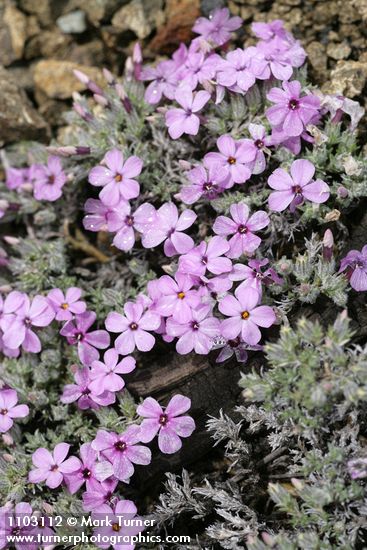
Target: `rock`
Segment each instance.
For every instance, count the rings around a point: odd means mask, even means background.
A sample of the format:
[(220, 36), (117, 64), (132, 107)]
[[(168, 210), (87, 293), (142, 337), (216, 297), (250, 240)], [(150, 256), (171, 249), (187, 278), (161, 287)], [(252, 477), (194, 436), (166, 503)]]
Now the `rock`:
[(20, 8), (27, 13), (35, 15), (42, 26), (51, 25), (60, 14), (61, 16), (62, 9), (64, 8), (65, 2), (64, 0), (18, 0), (18, 4)]
[(27, 38), (27, 17), (20, 11), (19, 11), (11, 1), (7, 1), (2, 5), (0, 7), (0, 64), (5, 66), (9, 65), (13, 62), (22, 58), (24, 49), (25, 42)]
[(63, 59), (68, 56), (69, 51), (72, 41), (71, 37), (62, 33), (56, 26), (53, 30), (46, 30), (38, 34), (29, 40), (25, 52), (25, 59), (32, 59), (38, 57), (48, 58)]
[(47, 124), (31, 104), (24, 91), (19, 88), (16, 82), (9, 72), (4, 68), (0, 66), (0, 142), (5, 143), (22, 140), (33, 140), (46, 141), (49, 137), (49, 129)]
[(316, 78), (322, 78), (327, 71), (327, 59), (325, 51), (325, 47), (321, 42), (313, 41), (308, 45), (306, 49), (308, 56), (308, 60), (315, 74)]
[(361, 17), (363, 21), (367, 21), (367, 0), (351, 0), (351, 4), (357, 11)]
[(104, 49), (102, 41), (98, 39), (96, 39), (84, 44), (77, 44), (73, 43), (70, 49), (70, 52), (68, 56), (69, 60), (82, 65), (95, 66), (101, 66), (105, 65), (105, 60)]
[(76, 10), (72, 12), (62, 16), (57, 19), (56, 23), (62, 32), (66, 34), (76, 34), (83, 33), (87, 28), (85, 11), (80, 10)]
[(171, 53), (173, 49), (177, 47), (182, 42), (187, 42), (193, 37), (192, 28), (195, 21), (200, 15), (200, 4), (199, 0), (167, 0), (166, 5), (166, 22), (158, 30), (157, 34), (150, 43), (150, 46), (153, 51), (165, 53)]
[(99, 27), (101, 22), (109, 20), (112, 16), (120, 7), (128, 2), (128, 0), (69, 0), (67, 7), (68, 11), (76, 9), (80, 9), (84, 11), (89, 22), (95, 26)]
[(367, 79), (367, 64), (360, 61), (346, 61), (342, 60), (337, 62), (335, 69), (331, 71), (331, 82), (327, 83), (323, 88), (323, 92), (334, 94), (342, 94), (352, 98), (361, 94)]
[(71, 97), (74, 91), (82, 91), (86, 87), (73, 75), (73, 70), (77, 69), (87, 74), (91, 79), (100, 84), (104, 85), (104, 80), (101, 71), (95, 67), (91, 67), (67, 61), (62, 61), (51, 59), (49, 60), (43, 60), (37, 63), (34, 70), (34, 79), (36, 91), (52, 99), (66, 99)]
[(144, 39), (163, 21), (163, 0), (150, 0), (149, 3), (142, 0), (133, 0), (128, 4), (119, 9), (112, 18), (112, 26), (121, 31), (133, 31), (139, 39)]
[(333, 59), (338, 60), (340, 60), (348, 58), (351, 52), (351, 48), (347, 42), (343, 42), (341, 43), (329, 43), (327, 47), (327, 55)]

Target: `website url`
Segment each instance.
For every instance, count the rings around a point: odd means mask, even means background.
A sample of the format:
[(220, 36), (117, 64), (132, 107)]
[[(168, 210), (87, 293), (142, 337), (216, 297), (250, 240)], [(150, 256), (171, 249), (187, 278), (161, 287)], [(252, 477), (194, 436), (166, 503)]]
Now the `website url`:
[(163, 538), (158, 535), (152, 535), (141, 533), (134, 535), (103, 535), (99, 533), (94, 535), (87, 535), (83, 533), (76, 535), (43, 535), (38, 533), (34, 535), (6, 535), (7, 544), (15, 544), (19, 545), (26, 544), (49, 545), (59, 544), (74, 545), (91, 543), (96, 545), (101, 544), (105, 545), (108, 544), (112, 546), (124, 544), (131, 545), (139, 543), (164, 543), (171, 544), (184, 543), (189, 544), (192, 538), (188, 536), (167, 536)]

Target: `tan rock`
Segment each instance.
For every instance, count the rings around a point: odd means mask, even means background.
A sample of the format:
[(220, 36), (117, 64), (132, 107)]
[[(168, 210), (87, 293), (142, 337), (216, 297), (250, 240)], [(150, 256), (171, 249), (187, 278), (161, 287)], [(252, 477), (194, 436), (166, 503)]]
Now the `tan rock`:
[(27, 38), (27, 18), (22, 12), (18, 10), (13, 2), (9, 0), (7, 0), (3, 3), (0, 3), (0, 63), (5, 66), (9, 65), (13, 62), (22, 58), (24, 49), (25, 42)]
[(308, 60), (317, 78), (324, 76), (327, 69), (327, 59), (325, 51), (325, 47), (321, 42), (313, 41), (306, 47), (306, 51), (308, 55)]
[(130, 30), (134, 32), (138, 38), (143, 39), (147, 37), (163, 20), (163, 4), (162, 0), (150, 0), (149, 2), (145, 2), (142, 0), (133, 0), (126, 5), (120, 8), (115, 14), (112, 19), (112, 26), (121, 31), (125, 31)]
[(344, 42), (340, 43), (329, 43), (327, 47), (327, 55), (333, 59), (338, 60), (347, 59), (352, 51), (351, 48), (347, 42)]
[(18, 87), (17, 83), (6, 68), (0, 67), (0, 143), (7, 143), (15, 141), (31, 139), (44, 141), (49, 138), (49, 129), (47, 124), (31, 104), (24, 92)]
[(367, 79), (367, 64), (360, 61), (346, 61), (342, 60), (337, 62), (335, 69), (331, 71), (331, 81), (326, 84), (323, 88), (323, 92), (334, 94), (343, 94), (351, 98), (355, 97), (361, 94)]
[(36, 90), (42, 93), (49, 98), (56, 99), (66, 99), (71, 97), (74, 91), (82, 91), (86, 87), (73, 75), (73, 70), (77, 69), (87, 74), (89, 78), (100, 84), (104, 83), (101, 71), (95, 67), (91, 67), (67, 61), (62, 61), (52, 59), (48, 60), (43, 60), (37, 63), (34, 70), (34, 79)]

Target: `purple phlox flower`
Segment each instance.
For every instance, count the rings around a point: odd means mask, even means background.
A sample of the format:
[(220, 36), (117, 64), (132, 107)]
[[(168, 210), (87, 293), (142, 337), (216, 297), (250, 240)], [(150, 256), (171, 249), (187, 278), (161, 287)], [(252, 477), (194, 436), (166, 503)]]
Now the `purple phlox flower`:
[[(5, 318), (6, 326), (2, 327), (4, 331), (3, 341), (5, 346), (11, 349), (16, 349), (21, 346), (26, 351), (36, 353), (41, 352), (41, 343), (37, 335), (33, 330), (33, 327), (45, 327), (49, 325), (55, 317), (55, 313), (45, 297), (36, 295), (30, 303), (28, 296), (13, 293), (8, 305), (9, 310), (13, 305), (14, 311), (8, 316), (9, 321)], [(19, 303), (23, 298), (23, 302), (19, 308)]]
[(288, 81), (291, 77), (293, 73), (293, 67), (300, 67), (304, 62), (306, 58), (306, 53), (298, 41), (294, 41), (290, 43), (278, 37), (274, 37), (272, 40), (264, 42), (259, 42), (256, 47), (258, 51), (265, 59), (267, 63), (267, 69), (264, 71), (263, 76), (268, 78), (272, 75), (276, 78), (283, 81)]
[(187, 254), (181, 256), (179, 260), (179, 272), (199, 276), (205, 275), (207, 270), (215, 275), (230, 272), (232, 268), (232, 263), (230, 259), (221, 257), (229, 251), (229, 244), (225, 239), (219, 236), (213, 236), (208, 242), (202, 241), (199, 245), (194, 248)]
[(39, 165), (32, 173), (34, 180), (34, 197), (38, 200), (55, 201), (62, 196), (62, 190), (67, 178), (62, 168), (62, 164), (60, 158), (55, 156), (48, 157), (47, 165)]
[(146, 398), (141, 405), (137, 406), (137, 413), (144, 418), (140, 426), (140, 433), (141, 441), (146, 442), (150, 442), (158, 433), (158, 445), (160, 450), (166, 454), (172, 454), (178, 451), (182, 446), (182, 442), (180, 438), (186, 438), (190, 436), (195, 429), (195, 423), (192, 417), (187, 415), (181, 416), (191, 408), (191, 400), (183, 395), (177, 394), (171, 398), (164, 410), (157, 401), (151, 397)]
[(85, 302), (80, 300), (82, 289), (75, 287), (71, 287), (66, 290), (65, 296), (61, 290), (57, 288), (53, 289), (48, 293), (47, 298), (56, 315), (56, 321), (66, 321), (72, 319), (74, 315), (82, 313), (86, 311), (86, 306)]
[(29, 415), (29, 409), (27, 405), (17, 405), (18, 399), (17, 392), (12, 389), (0, 389), (0, 432), (3, 433), (7, 432), (13, 425), (13, 418), (23, 418)]
[(69, 384), (64, 387), (63, 393), (59, 400), (63, 403), (68, 404), (77, 401), (79, 409), (84, 410), (91, 408), (92, 409), (97, 409), (101, 406), (107, 406), (115, 402), (115, 394), (109, 391), (105, 391), (101, 394), (96, 394), (90, 387), (91, 381), (90, 374), (90, 370), (87, 366), (81, 369), (77, 369), (74, 375), (75, 384)]
[(213, 231), (222, 236), (233, 235), (229, 241), (230, 248), (226, 255), (230, 258), (238, 258), (243, 254), (252, 254), (259, 246), (261, 242), (261, 238), (253, 234), (268, 225), (270, 221), (266, 211), (258, 211), (249, 217), (249, 209), (247, 205), (243, 203), (237, 204), (232, 204), (230, 208), (230, 212), (233, 219), (223, 216), (217, 217), (213, 226)]
[(251, 144), (255, 149), (255, 158), (253, 162), (252, 174), (258, 174), (264, 171), (266, 167), (266, 161), (264, 151), (270, 151), (266, 148), (272, 145), (271, 137), (266, 135), (266, 130), (264, 126), (259, 124), (255, 124), (251, 123), (248, 127), (249, 132), (253, 140), (249, 140)]
[(130, 204), (127, 202), (120, 202), (119, 207), (107, 214), (107, 227), (110, 232), (117, 232), (112, 243), (119, 249), (125, 251), (131, 250), (135, 242), (135, 234), (134, 229), (141, 233), (147, 232), (157, 222), (157, 214), (154, 206), (148, 203), (145, 203), (139, 206), (136, 211), (132, 214)]
[(200, 299), (197, 290), (193, 289), (193, 281), (191, 277), (180, 273), (176, 273), (175, 278), (165, 275), (160, 278), (158, 284), (161, 292), (161, 296), (158, 300), (157, 305), (155, 310), (164, 317), (168, 317), (172, 316), (176, 320), (183, 322), (188, 322), (191, 318), (191, 310), (199, 305)]
[(5, 180), (5, 184), (8, 189), (12, 190), (16, 189), (20, 189), (23, 185), (29, 182), (28, 175), (29, 177), (29, 172), (28, 168), (16, 168), (10, 167), (5, 170), (6, 179)]
[(200, 119), (197, 114), (205, 105), (210, 100), (210, 95), (207, 91), (203, 90), (193, 93), (189, 86), (183, 85), (178, 87), (175, 93), (175, 101), (183, 108), (178, 108), (170, 109), (166, 112), (165, 119), (169, 134), (172, 139), (176, 139), (184, 134), (197, 135), (200, 125)]
[(315, 172), (315, 167), (310, 161), (299, 159), (292, 163), (290, 170), (290, 175), (284, 170), (280, 168), (276, 169), (268, 178), (268, 185), (275, 191), (270, 194), (268, 201), (269, 209), (276, 211), (284, 211), (289, 205), (291, 212), (294, 212), (297, 206), (301, 205), (305, 199), (315, 203), (322, 203), (328, 200), (330, 193), (330, 188), (322, 179), (312, 180)]
[(138, 182), (134, 178), (140, 174), (142, 169), (143, 163), (141, 159), (136, 156), (131, 156), (124, 161), (123, 153), (120, 150), (115, 148), (107, 152), (102, 161), (101, 165), (92, 168), (89, 174), (89, 181), (92, 185), (104, 187), (99, 196), (105, 205), (114, 206), (118, 204), (121, 199), (128, 200), (135, 198), (139, 195), (140, 187)]
[(226, 361), (235, 355), (237, 362), (242, 363), (246, 363), (248, 358), (248, 351), (259, 351), (263, 349), (263, 346), (259, 345), (255, 345), (251, 346), (242, 341), (239, 336), (232, 340), (228, 340), (221, 338), (213, 347), (213, 349), (217, 349), (222, 348), (216, 360), (216, 363), (221, 363)]
[(26, 294), (18, 291), (11, 291), (6, 297), (4, 301), (0, 294), (0, 327), (4, 333), (14, 320), (16, 316), (17, 311), (21, 309), (25, 302)]
[(332, 95), (321, 95), (321, 104), (322, 110), (330, 112), (331, 123), (339, 123), (344, 113), (350, 116), (351, 120), (350, 130), (354, 131), (365, 112), (365, 110), (358, 102), (342, 96)]
[(124, 304), (124, 315), (114, 312), (108, 314), (105, 324), (108, 331), (120, 334), (115, 342), (115, 349), (122, 355), (127, 355), (133, 352), (135, 347), (139, 350), (145, 352), (150, 351), (153, 347), (155, 343), (155, 337), (147, 331), (155, 331), (161, 325), (161, 319), (159, 315), (150, 311), (144, 312), (144, 307), (140, 304), (135, 304), (131, 301)]
[(1, 549), (9, 547), (9, 536), (17, 537), (18, 542), (12, 543), (11, 546), (18, 550), (36, 550), (39, 545), (35, 542), (23, 542), (28, 539), (22, 539), (22, 537), (31, 537), (34, 527), (24, 520), (25, 517), (30, 518), (34, 515), (32, 508), (29, 503), (21, 502), (16, 504), (14, 508), (10, 505), (8, 503), (0, 508), (0, 547)]
[(249, 345), (257, 345), (261, 338), (261, 333), (258, 327), (270, 327), (276, 320), (275, 314), (272, 308), (268, 306), (257, 306), (261, 297), (258, 291), (251, 287), (240, 287), (235, 290), (235, 296), (229, 294), (219, 302), (219, 309), (221, 313), (229, 317), (229, 319), (225, 319), (221, 324), (221, 331), (224, 338), (232, 340), (241, 335), (242, 340)]
[(199, 84), (202, 84), (213, 79), (216, 73), (216, 65), (221, 59), (217, 54), (213, 54), (206, 57), (202, 51), (192, 52), (190, 49), (184, 65), (178, 72), (178, 78), (183, 80), (184, 84), (189, 86), (190, 90), (195, 90)]
[(145, 100), (149, 103), (153, 105), (159, 102), (163, 96), (173, 101), (178, 81), (176, 64), (172, 59), (158, 63), (155, 67), (144, 67), (140, 75), (140, 80), (147, 81), (151, 81), (145, 92)]
[[(93, 535), (99, 538), (100, 542), (96, 543), (98, 547), (104, 549), (113, 548), (116, 550), (134, 550), (135, 544), (127, 542), (144, 530), (141, 519), (137, 515), (137, 509), (133, 501), (127, 500), (118, 500), (112, 507), (105, 505), (103, 509), (103, 516), (108, 518), (108, 525), (100, 525), (93, 531)], [(95, 519), (100, 518), (100, 513)], [(97, 510), (93, 512), (97, 515)]]
[(109, 214), (115, 211), (119, 211), (121, 204), (122, 206), (127, 202), (123, 199), (113, 207), (105, 205), (101, 200), (97, 199), (88, 199), (85, 204), (84, 207), (86, 214), (83, 219), (83, 225), (85, 229), (91, 231), (95, 232), (102, 231), (108, 231), (107, 223)]
[(65, 475), (64, 478), (65, 483), (70, 493), (73, 494), (77, 492), (85, 482), (87, 491), (93, 491), (95, 487), (98, 487), (101, 476), (101, 464), (106, 470), (105, 476), (110, 477), (111, 473), (110, 463), (106, 461), (105, 462), (108, 467), (106, 468), (103, 462), (99, 463), (97, 462), (98, 454), (96, 450), (92, 448), (91, 443), (85, 443), (80, 448), (80, 461), (78, 458), (78, 464), (75, 470)]
[(32, 455), (32, 461), (35, 468), (29, 472), (28, 479), (30, 483), (39, 483), (44, 481), (48, 487), (53, 489), (59, 486), (63, 481), (65, 474), (69, 474), (78, 469), (80, 462), (78, 458), (74, 456), (65, 459), (70, 449), (70, 445), (66, 443), (58, 443), (55, 447), (52, 453), (45, 448), (38, 448)]
[(291, 151), (294, 155), (298, 155), (301, 151), (301, 138), (309, 143), (314, 143), (314, 138), (306, 131), (302, 132), (300, 136), (289, 137), (285, 131), (275, 128), (273, 128), (271, 135), (271, 139), (272, 145), (276, 146), (281, 145)]
[(268, 265), (269, 261), (267, 259), (259, 260), (249, 260), (248, 265), (240, 264), (235, 264), (232, 271), (229, 275), (229, 278), (234, 281), (244, 281), (240, 285), (254, 287), (259, 293), (261, 297), (262, 294), (262, 284), (268, 285), (274, 283), (279, 285), (283, 284), (283, 280), (272, 268), (268, 268), (263, 271), (262, 268)]
[(226, 54), (226, 59), (221, 61), (218, 65), (216, 79), (218, 84), (238, 93), (245, 92), (254, 85), (257, 76), (261, 77), (267, 65), (265, 58), (261, 55), (255, 47), (251, 47), (244, 49), (239, 48)]
[(259, 38), (265, 41), (269, 41), (275, 37), (279, 37), (285, 39), (289, 35), (284, 27), (284, 22), (281, 20), (274, 20), (268, 23), (260, 22), (256, 22), (252, 23), (251, 28), (252, 32)]
[(17, 358), (20, 354), (20, 352), (19, 348), (13, 349), (6, 347), (3, 341), (3, 332), (0, 328), (0, 352), (2, 353), (7, 357)]
[(83, 509), (86, 511), (103, 512), (106, 505), (110, 505), (117, 497), (113, 497), (113, 493), (119, 481), (113, 477), (111, 477), (102, 482), (94, 482), (92, 488), (83, 493), (82, 497), (83, 503)]
[(193, 224), (197, 216), (192, 210), (186, 209), (179, 215), (176, 205), (172, 201), (162, 205), (158, 210), (156, 214), (157, 217), (155, 222), (143, 232), (142, 239), (142, 243), (145, 248), (152, 248), (157, 246), (164, 241), (164, 252), (166, 256), (170, 257), (176, 254), (184, 254), (194, 247), (194, 240), (183, 232)]
[(347, 465), (348, 469), (348, 471), (352, 479), (362, 479), (367, 477), (367, 457), (361, 457), (353, 459), (352, 459), (348, 461)]
[(100, 396), (104, 391), (117, 392), (123, 389), (126, 384), (120, 374), (126, 374), (132, 372), (136, 366), (136, 360), (132, 357), (124, 357), (120, 362), (119, 359), (118, 353), (113, 347), (105, 352), (104, 357), (104, 362), (100, 361), (94, 361), (91, 366), (91, 370), (90, 377), (92, 381), (89, 388), (96, 394)]
[(201, 198), (208, 200), (216, 198), (219, 193), (221, 193), (226, 186), (226, 184), (230, 177), (226, 168), (220, 164), (211, 163), (207, 164), (204, 160), (204, 165), (199, 165), (188, 171), (187, 176), (191, 184), (186, 186), (183, 186), (179, 194), (180, 199), (187, 204), (192, 204), (196, 202)]
[(242, 24), (242, 19), (237, 16), (231, 17), (228, 8), (223, 8), (215, 11), (209, 18), (201, 17), (197, 19), (193, 27), (193, 31), (197, 34), (199, 34), (207, 40), (217, 46), (221, 46), (227, 42), (231, 37), (231, 33), (240, 28)]
[(224, 273), (226, 274), (216, 276), (211, 278), (210, 279), (204, 276), (197, 277), (198, 294), (201, 298), (201, 302), (205, 304), (211, 304), (213, 308), (219, 298), (224, 296), (229, 289), (233, 286), (233, 282), (228, 278), (228, 273)]
[(134, 472), (134, 468), (133, 464), (148, 465), (151, 461), (151, 452), (148, 447), (137, 444), (141, 442), (140, 433), (140, 427), (136, 425), (132, 425), (127, 428), (125, 432), (119, 435), (113, 432), (108, 432), (104, 430), (98, 430), (96, 437), (92, 443), (92, 448), (97, 451), (113, 465), (113, 475), (120, 481), (126, 481), (130, 479)]
[(353, 289), (357, 291), (367, 291), (367, 245), (365, 245), (361, 251), (355, 250), (349, 251), (347, 255), (341, 260), (339, 272), (345, 271), (348, 278)]
[(106, 349), (110, 344), (110, 335), (104, 330), (94, 330), (91, 332), (87, 332), (93, 324), (97, 317), (94, 311), (86, 311), (77, 315), (71, 321), (67, 321), (60, 331), (61, 336), (65, 336), (68, 342), (71, 346), (78, 345), (78, 355), (81, 362), (88, 367), (100, 357), (97, 349)]
[(177, 337), (176, 349), (178, 353), (183, 355), (189, 353), (194, 349), (197, 354), (205, 355), (208, 354), (212, 347), (214, 338), (220, 334), (220, 321), (211, 315), (212, 306), (202, 305), (195, 310), (191, 310), (191, 319), (187, 322), (179, 322), (171, 317), (166, 321), (167, 333), (171, 336)]
[(249, 140), (240, 140), (236, 141), (229, 135), (221, 135), (217, 141), (217, 146), (220, 152), (210, 152), (206, 154), (204, 159), (207, 166), (213, 163), (219, 164), (227, 169), (228, 181), (226, 188), (230, 187), (235, 183), (243, 183), (249, 179), (251, 175), (251, 168), (250, 164), (255, 160), (256, 152), (249, 142)]
[(266, 115), (271, 125), (285, 132), (289, 137), (296, 136), (300, 136), (306, 128), (307, 124), (311, 123), (319, 114), (320, 104), (320, 100), (316, 95), (310, 94), (301, 97), (301, 86), (300, 81), (282, 82), (283, 90), (279, 88), (272, 88), (267, 95), (268, 100), (276, 104), (266, 110)]

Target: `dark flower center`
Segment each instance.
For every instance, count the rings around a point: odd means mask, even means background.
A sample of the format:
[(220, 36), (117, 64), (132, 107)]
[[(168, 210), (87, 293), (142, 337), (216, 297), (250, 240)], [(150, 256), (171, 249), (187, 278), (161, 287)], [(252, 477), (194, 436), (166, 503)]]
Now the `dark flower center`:
[(234, 157), (230, 156), (229, 158), (228, 156), (227, 162), (231, 165), (235, 164), (236, 163), (236, 159)]
[(236, 339), (230, 340), (229, 339), (228, 344), (231, 348), (235, 348), (239, 346), (240, 340), (238, 336)]
[(200, 325), (199, 324), (197, 321), (192, 321), (191, 326), (193, 330), (198, 330)]
[(89, 479), (91, 476), (91, 471), (87, 468), (86, 468), (82, 471), (82, 475), (84, 479)]
[(241, 234), (246, 234), (248, 230), (247, 227), (241, 224), (241, 225), (238, 226), (238, 232)]
[(62, 309), (67, 310), (69, 308), (69, 304), (65, 302), (66, 303), (62, 303), (61, 306)]
[(301, 186), (297, 185), (296, 185), (292, 187), (292, 192), (294, 192), (296, 194), (302, 194), (302, 190)]
[(6, 415), (8, 414), (8, 410), (5, 408), (0, 410), (0, 414), (5, 416)]
[(137, 323), (133, 322), (129, 325), (129, 326), (131, 330), (135, 330), (134, 331), (138, 329), (138, 327)]
[(299, 101), (296, 99), (291, 99), (289, 102), (288, 106), (290, 110), (295, 110), (299, 108)]
[(21, 533), (20, 527), (14, 527), (11, 532), (12, 532), (12, 535), (17, 536)]
[(207, 182), (203, 185), (203, 189), (206, 191), (210, 191), (213, 187), (213, 183), (211, 182)]
[(203, 256), (201, 260), (201, 262), (203, 265), (207, 265), (208, 259), (208, 257), (207, 256)]
[(255, 145), (258, 149), (262, 149), (264, 146), (264, 142), (260, 139), (259, 139), (255, 141)]
[(58, 465), (56, 464), (54, 465), (52, 465), (50, 469), (50, 471), (54, 472), (58, 470)]
[(77, 332), (75, 335), (76, 341), (79, 342), (83, 341), (84, 337), (84, 334), (80, 332)]
[(82, 395), (89, 395), (91, 392), (89, 388), (85, 388), (84, 390), (83, 388)]
[(115, 449), (120, 452), (124, 452), (126, 450), (127, 446), (125, 442), (123, 441), (117, 441), (114, 445)]
[(26, 327), (30, 327), (32, 324), (32, 323), (31, 319), (27, 317), (27, 318), (24, 319), (24, 323)]
[(113, 523), (112, 525), (112, 529), (114, 532), (118, 532), (120, 531), (120, 527), (118, 523)]
[(52, 184), (51, 185), (55, 183), (55, 175), (52, 174), (48, 176), (48, 184)]
[(120, 174), (116, 174), (115, 179), (114, 177), (115, 181), (115, 182), (119, 183), (123, 180), (123, 176)]
[(127, 216), (125, 219), (125, 221), (126, 225), (131, 226), (129, 227), (133, 226), (134, 222), (134, 218), (131, 216)]
[(250, 317), (250, 313), (246, 310), (244, 311), (243, 311), (241, 315), (242, 319), (246, 320)]
[(161, 426), (165, 426), (167, 424), (168, 420), (168, 416), (165, 414), (161, 414), (159, 418), (159, 423)]

